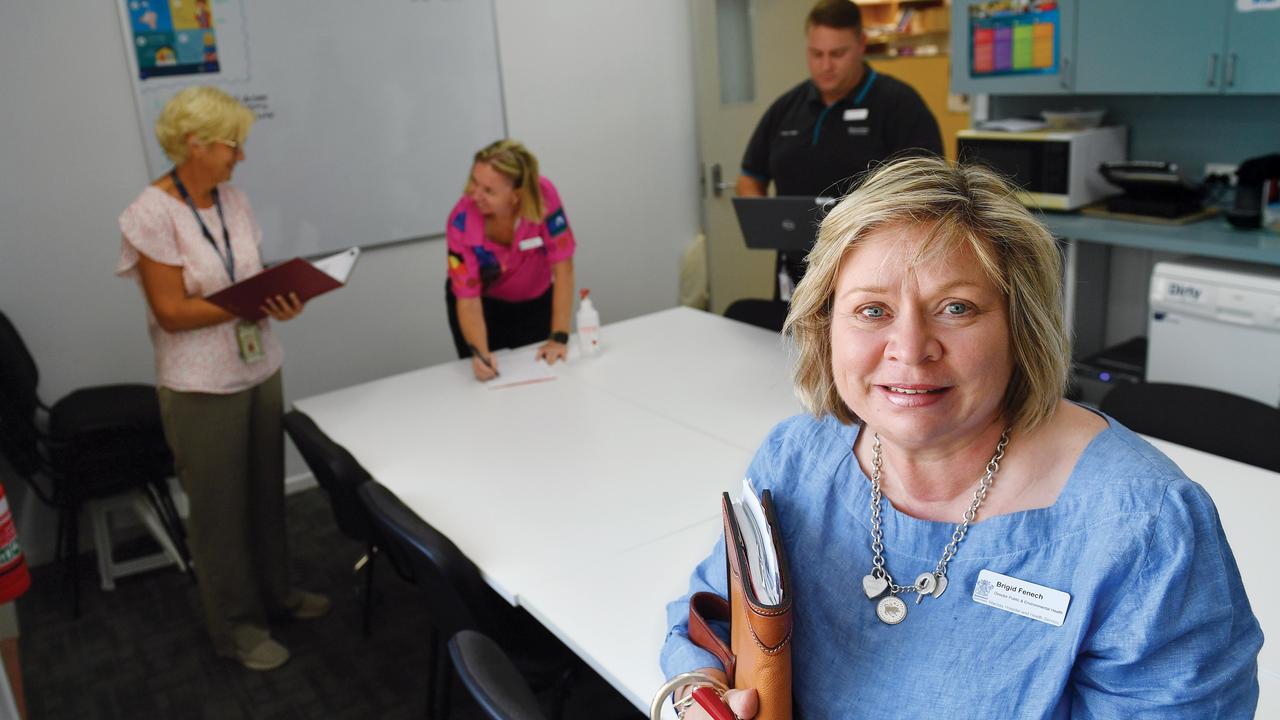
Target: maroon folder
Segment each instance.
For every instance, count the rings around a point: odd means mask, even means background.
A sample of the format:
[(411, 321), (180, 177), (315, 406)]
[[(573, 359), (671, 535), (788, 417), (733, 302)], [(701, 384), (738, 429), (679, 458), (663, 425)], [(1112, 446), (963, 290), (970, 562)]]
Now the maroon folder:
[[(343, 282), (326, 273), (307, 260), (296, 257), (290, 260), (274, 266), (205, 297), (205, 299), (246, 320), (258, 320), (266, 315), (261, 308), (267, 299), (294, 292), (303, 302), (343, 286)], [(354, 249), (348, 252), (359, 253)]]

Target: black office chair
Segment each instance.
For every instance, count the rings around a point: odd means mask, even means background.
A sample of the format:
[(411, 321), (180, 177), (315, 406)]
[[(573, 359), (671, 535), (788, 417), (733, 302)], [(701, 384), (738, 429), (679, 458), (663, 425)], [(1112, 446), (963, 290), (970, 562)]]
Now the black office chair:
[(776, 332), (781, 332), (789, 309), (788, 303), (777, 300), (753, 299), (740, 299), (730, 304), (724, 312), (725, 317)]
[(448, 643), (451, 658), (463, 684), (490, 720), (547, 720), (534, 693), (507, 654), (491, 638), (472, 630), (464, 630), (453, 636)]
[(358, 486), (357, 492), (383, 539), (383, 552), (397, 558), (424, 593), (432, 624), (427, 706), (433, 718), (447, 719), (452, 672), (444, 642), (463, 630), (476, 630), (499, 639), (534, 689), (551, 689), (552, 718), (560, 718), (568, 683), (575, 672), (576, 660), (568, 650), (526, 613), (510, 607), (487, 586), (478, 568), (449, 539), (423, 520), (386, 487), (374, 480)]
[(1100, 409), (1136, 432), (1275, 471), (1280, 472), (1280, 409), (1248, 398), (1207, 388), (1167, 383), (1121, 383), (1109, 392), (1100, 403)]
[(184, 563), (190, 567), (183, 527), (170, 494), (167, 480), (173, 473), (173, 461), (163, 434), (156, 388), (140, 384), (104, 385), (75, 390), (49, 408), (38, 398), (39, 373), (33, 357), (10, 320), (0, 312), (0, 449), (16, 473), (27, 482), (39, 499), (59, 512), (57, 554), (70, 576), (74, 616), (79, 616), (79, 514), (86, 502), (135, 490), (143, 490)]
[[(365, 544), (365, 554), (354, 563), (356, 573), (365, 572), (362, 608), (362, 631), (367, 638), (371, 632), (371, 621), (374, 602), (374, 573), (376, 561), (380, 553), (377, 529), (356, 492), (360, 485), (371, 480), (371, 476), (345, 448), (335, 442), (323, 432), (309, 416), (297, 410), (292, 410), (283, 416), (284, 429), (299, 450), (321, 489), (326, 493), (335, 522), (341, 532), (348, 537)], [(404, 577), (404, 572), (393, 564), (393, 568)]]

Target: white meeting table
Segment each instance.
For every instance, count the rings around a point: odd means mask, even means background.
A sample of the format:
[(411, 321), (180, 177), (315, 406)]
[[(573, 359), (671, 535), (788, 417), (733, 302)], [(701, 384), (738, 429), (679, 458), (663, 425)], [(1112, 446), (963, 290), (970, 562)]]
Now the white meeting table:
[[(425, 520), (452, 539), (480, 569), (487, 582), (510, 603), (524, 607), (640, 709), (646, 711), (652, 691), (664, 680), (656, 660), (665, 636), (665, 604), (685, 591), (691, 568), (705, 556), (720, 533), (718, 495), (727, 490), (735, 496), (754, 451), (773, 424), (802, 410), (791, 390), (788, 355), (776, 334), (696, 310), (677, 308), (603, 327), (601, 357), (572, 359), (551, 382), (493, 390), (473, 381), (469, 361), (452, 362), (297, 401), (296, 405)], [(1280, 617), (1264, 604), (1280, 592), (1265, 556), (1274, 533), (1263, 513), (1280, 505), (1280, 475), (1165, 442), (1153, 441), (1210, 491), (1218, 506), (1262, 627), (1280, 628)], [(1265, 647), (1261, 664), (1263, 696), (1259, 717), (1280, 698), (1280, 653)]]

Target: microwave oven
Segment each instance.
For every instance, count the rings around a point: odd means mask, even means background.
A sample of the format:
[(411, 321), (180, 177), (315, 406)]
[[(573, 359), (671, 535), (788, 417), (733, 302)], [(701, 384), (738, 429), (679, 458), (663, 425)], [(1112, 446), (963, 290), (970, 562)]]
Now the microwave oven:
[(1074, 210), (1119, 193), (1118, 189), (1106, 182), (1098, 170), (1103, 161), (1122, 161), (1127, 159), (1127, 126), (1111, 126), (1082, 129), (1011, 132), (966, 129), (958, 131), (958, 156), (961, 161), (983, 163), (1012, 181), (1018, 187), (1018, 198), (1029, 207), (1057, 210)]

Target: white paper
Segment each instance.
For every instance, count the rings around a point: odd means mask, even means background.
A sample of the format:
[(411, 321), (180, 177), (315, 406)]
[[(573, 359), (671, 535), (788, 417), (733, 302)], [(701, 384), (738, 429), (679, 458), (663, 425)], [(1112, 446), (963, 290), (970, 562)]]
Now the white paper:
[(740, 500), (732, 504), (744, 545), (750, 579), (756, 596), (762, 604), (776, 605), (782, 600), (782, 591), (779, 564), (773, 540), (773, 528), (769, 526), (761, 504), (748, 479), (744, 478)]
[(312, 262), (313, 266), (332, 277), (339, 282), (345, 284), (361, 252), (360, 247), (353, 247), (341, 252)]
[(1272, 11), (1280, 9), (1280, 0), (1237, 0), (1236, 6), (1237, 12)]
[(1047, 122), (1040, 120), (1021, 118), (1005, 118), (985, 121), (978, 124), (979, 129), (1009, 132), (1025, 132), (1043, 129), (1047, 127)]
[(537, 345), (524, 348), (503, 350), (492, 353), (497, 365), (499, 376), (486, 382), (485, 386), (490, 389), (500, 389), (540, 382), (555, 380), (557, 376), (556, 367), (536, 358)]

